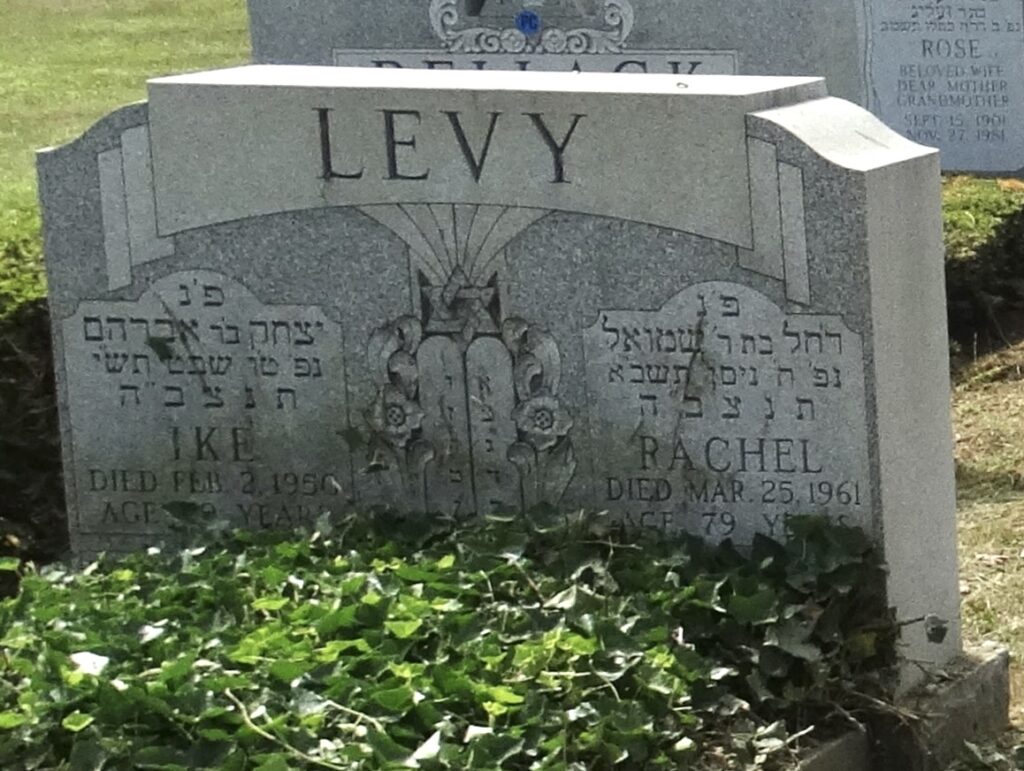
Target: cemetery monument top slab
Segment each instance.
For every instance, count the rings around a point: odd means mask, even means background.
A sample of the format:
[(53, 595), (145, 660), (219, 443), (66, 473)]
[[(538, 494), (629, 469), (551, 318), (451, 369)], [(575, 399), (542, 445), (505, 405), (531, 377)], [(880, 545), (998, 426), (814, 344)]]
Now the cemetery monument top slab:
[(775, 93), (780, 100), (806, 99), (827, 95), (824, 78), (804, 76), (695, 76), (663, 74), (640, 80), (632, 78), (606, 77), (606, 73), (517, 71), (449, 71), (442, 73), (419, 70), (399, 72), (390, 68), (366, 68), (282, 65), (250, 65), (224, 69), (154, 78), (149, 81), (151, 88), (167, 85), (209, 85), (307, 89), (314, 88), (379, 89), (399, 87), (410, 90), (445, 90), (539, 92), (548, 93), (661, 94), (728, 97)]

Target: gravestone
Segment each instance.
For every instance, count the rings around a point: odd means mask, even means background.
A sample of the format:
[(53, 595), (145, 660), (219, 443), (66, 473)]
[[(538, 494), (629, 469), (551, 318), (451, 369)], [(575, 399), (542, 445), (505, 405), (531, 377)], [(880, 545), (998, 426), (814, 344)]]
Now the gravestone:
[(512, 0), (272, 0), (249, 0), (254, 58), (257, 63), (334, 64), (349, 66), (608, 71), (686, 74), (825, 75), (833, 94), (865, 106), (897, 131), (918, 142), (941, 148), (944, 169), (990, 173), (1018, 173), (1024, 162), (1024, 0), (814, 0)]
[(144, 547), (171, 538), (172, 513), (187, 504), (202, 518), (258, 529), (313, 524), (322, 513), (387, 507), (419, 516), (523, 511), (539, 505), (610, 512), (623, 527), (749, 542), (759, 533), (783, 539), (791, 515), (818, 512), (876, 535), (891, 565), (889, 594), (902, 619), (934, 617), (951, 625), (942, 642), (930, 642), (921, 623), (905, 630), (910, 659), (942, 662), (959, 649), (953, 479), (937, 153), (898, 136), (858, 106), (827, 95), (821, 79), (454, 72), (290, 66), (254, 66), (152, 80), (148, 102), (118, 110), (68, 146), (41, 152), (39, 166), (72, 544), (79, 555)]

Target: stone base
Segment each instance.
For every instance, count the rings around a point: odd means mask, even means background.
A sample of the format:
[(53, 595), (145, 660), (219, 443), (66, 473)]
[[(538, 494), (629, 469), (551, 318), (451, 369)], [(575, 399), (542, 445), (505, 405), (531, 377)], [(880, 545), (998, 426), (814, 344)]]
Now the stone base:
[(828, 743), (814, 751), (808, 758), (799, 764), (797, 771), (871, 771), (869, 738), (865, 731), (852, 731), (837, 739)]
[(951, 679), (945, 682), (928, 684), (913, 691), (901, 701), (900, 706), (922, 717), (916, 724), (908, 726), (893, 723), (888, 731), (880, 731), (873, 737), (876, 767), (880, 769), (894, 768), (903, 771), (943, 771), (962, 751), (964, 742), (996, 736), (1009, 726), (1009, 652), (995, 643), (988, 643), (978, 648), (970, 649), (946, 668)]
[(1009, 655), (1006, 649), (990, 642), (981, 647), (969, 650), (946, 668), (949, 680), (920, 687), (903, 698), (898, 706), (919, 719), (904, 721), (894, 717), (880, 717), (864, 732), (852, 732), (818, 749), (797, 767), (799, 771), (944, 771), (963, 750), (963, 743), (996, 736), (1009, 726)]

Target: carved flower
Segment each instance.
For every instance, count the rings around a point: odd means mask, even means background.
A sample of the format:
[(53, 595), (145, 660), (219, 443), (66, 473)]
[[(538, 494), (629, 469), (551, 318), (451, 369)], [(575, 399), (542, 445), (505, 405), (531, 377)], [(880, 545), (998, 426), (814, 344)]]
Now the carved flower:
[(397, 448), (404, 448), (411, 439), (413, 432), (421, 427), (424, 414), (418, 403), (407, 398), (401, 389), (389, 384), (381, 389), (376, 400), (366, 414), (367, 421), (376, 433), (384, 438), (388, 443)]
[(529, 40), (523, 33), (516, 29), (507, 29), (502, 31), (500, 36), (501, 42), (501, 50), (510, 53), (519, 53), (529, 49)]
[(573, 426), (573, 419), (569, 412), (564, 408), (558, 399), (547, 394), (540, 394), (518, 405), (513, 412), (513, 418), (518, 428), (538, 452), (546, 450), (555, 445), (559, 439), (566, 435)]
[(542, 34), (541, 47), (546, 53), (564, 53), (566, 49), (568, 41), (566, 33), (562, 30), (557, 28), (552, 27), (544, 30)]

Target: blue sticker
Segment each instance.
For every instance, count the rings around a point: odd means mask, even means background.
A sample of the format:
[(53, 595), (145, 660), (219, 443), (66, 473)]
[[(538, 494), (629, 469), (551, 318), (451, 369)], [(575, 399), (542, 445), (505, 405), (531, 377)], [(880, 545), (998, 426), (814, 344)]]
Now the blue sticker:
[(533, 36), (539, 33), (541, 28), (541, 17), (537, 12), (528, 9), (524, 9), (517, 14), (515, 19), (518, 30), (527, 36)]

